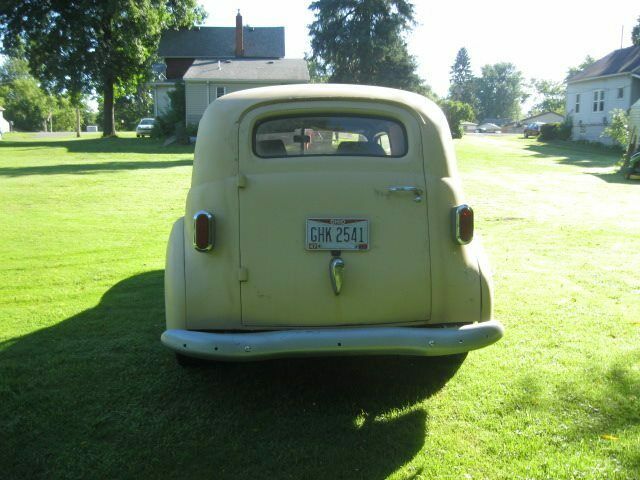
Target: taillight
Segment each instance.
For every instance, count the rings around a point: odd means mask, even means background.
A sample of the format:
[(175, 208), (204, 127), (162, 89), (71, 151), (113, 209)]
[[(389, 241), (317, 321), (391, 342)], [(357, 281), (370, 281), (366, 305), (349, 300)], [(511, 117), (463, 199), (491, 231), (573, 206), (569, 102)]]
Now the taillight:
[(454, 208), (453, 213), (453, 224), (454, 240), (461, 245), (465, 245), (471, 242), (473, 238), (474, 226), (474, 218), (473, 209), (467, 205), (463, 204)]
[(193, 216), (194, 224), (194, 238), (193, 240), (194, 248), (199, 251), (207, 251), (212, 250), (214, 245), (215, 225), (214, 216), (210, 213), (206, 211), (199, 211)]

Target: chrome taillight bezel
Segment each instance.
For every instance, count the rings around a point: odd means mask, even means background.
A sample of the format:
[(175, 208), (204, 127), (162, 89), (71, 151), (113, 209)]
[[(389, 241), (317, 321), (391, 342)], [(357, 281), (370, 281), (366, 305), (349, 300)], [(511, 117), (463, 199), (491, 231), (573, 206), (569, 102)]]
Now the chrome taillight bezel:
[[(215, 240), (215, 218), (213, 214), (204, 210), (200, 210), (193, 215), (193, 245), (196, 250), (202, 252), (210, 251), (214, 248)], [(207, 232), (207, 239), (206, 243), (199, 244), (198, 239), (198, 221), (201, 217), (206, 219), (208, 225)]]
[[(458, 206), (453, 209), (453, 234), (454, 240), (457, 244), (462, 245), (466, 245), (470, 243), (473, 239), (474, 231), (474, 214), (473, 210), (468, 204), (463, 204)], [(470, 215), (471, 227), (471, 232), (469, 238), (463, 238), (462, 233), (461, 218), (467, 211)]]

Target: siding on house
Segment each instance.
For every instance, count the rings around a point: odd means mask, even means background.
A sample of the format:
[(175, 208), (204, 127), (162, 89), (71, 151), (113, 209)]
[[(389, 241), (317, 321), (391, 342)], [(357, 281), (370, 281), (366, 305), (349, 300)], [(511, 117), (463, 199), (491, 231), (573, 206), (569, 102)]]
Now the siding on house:
[(170, 105), (170, 100), (168, 94), (168, 92), (174, 89), (174, 84), (169, 82), (165, 83), (157, 83), (152, 85), (153, 90), (154, 102), (154, 117), (164, 114), (169, 109)]
[(636, 135), (635, 139), (637, 148), (640, 148), (640, 99), (630, 108), (629, 118), (630, 128), (632, 132)]
[(522, 124), (523, 126), (527, 124), (536, 122), (551, 123), (561, 122), (565, 119), (563, 116), (557, 113), (553, 112), (545, 112), (540, 114), (529, 117), (519, 121), (518, 123)]
[[(266, 86), (273, 84), (257, 83), (246, 83), (242, 82), (234, 83), (221, 83), (207, 82), (185, 81), (186, 110), (186, 120), (187, 124), (198, 124), (208, 105), (217, 98), (217, 89), (220, 87), (225, 89), (224, 93), (226, 94), (242, 90)], [(280, 82), (277, 84), (283, 84), (287, 82)]]
[[(604, 129), (611, 119), (611, 111), (615, 109), (628, 110), (633, 100), (633, 96), (637, 94), (634, 79), (629, 73), (591, 79), (568, 84), (567, 88), (566, 107), (567, 114), (571, 117), (573, 122), (572, 139), (594, 141), (611, 144), (613, 140), (606, 136), (602, 136)], [(604, 92), (602, 110), (600, 110), (600, 93), (597, 101), (598, 105), (594, 112), (594, 98), (595, 92)], [(580, 96), (579, 111), (576, 106), (578, 95)], [(622, 96), (618, 97), (621, 91)]]

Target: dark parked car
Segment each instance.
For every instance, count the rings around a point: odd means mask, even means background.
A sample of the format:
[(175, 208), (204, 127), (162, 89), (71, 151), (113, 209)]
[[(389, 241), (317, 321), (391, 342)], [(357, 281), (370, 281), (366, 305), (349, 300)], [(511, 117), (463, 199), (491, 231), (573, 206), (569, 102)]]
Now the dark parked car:
[(524, 137), (528, 139), (530, 135), (534, 137), (539, 135), (541, 126), (545, 124), (544, 122), (535, 122), (530, 124), (529, 124), (524, 127)]

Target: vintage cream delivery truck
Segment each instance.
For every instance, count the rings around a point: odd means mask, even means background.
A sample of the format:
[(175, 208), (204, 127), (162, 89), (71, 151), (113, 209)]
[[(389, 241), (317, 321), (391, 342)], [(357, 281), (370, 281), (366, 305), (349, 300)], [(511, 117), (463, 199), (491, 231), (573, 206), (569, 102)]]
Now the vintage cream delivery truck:
[(478, 240), (473, 239), (473, 210), (464, 203), (449, 129), (444, 115), (433, 102), (417, 94), (381, 87), (319, 84), (256, 88), (225, 95), (210, 104), (199, 124), (192, 179), (184, 216), (175, 223), (169, 239), (165, 272), (166, 328), (161, 340), (183, 362), (191, 357), (218, 360), (251, 360), (304, 355), (452, 355), (488, 346), (501, 338), (504, 327), (492, 317), (492, 289), (488, 264)]

